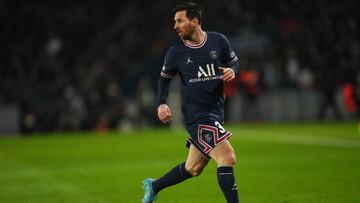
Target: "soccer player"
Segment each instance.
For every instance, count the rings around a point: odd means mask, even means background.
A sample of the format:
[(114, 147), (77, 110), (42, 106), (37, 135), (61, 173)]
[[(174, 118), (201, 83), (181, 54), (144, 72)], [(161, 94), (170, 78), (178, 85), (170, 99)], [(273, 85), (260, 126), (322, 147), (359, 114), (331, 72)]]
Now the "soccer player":
[(234, 150), (228, 139), (231, 135), (231, 132), (225, 130), (222, 125), (224, 120), (224, 102), (223, 89), (224, 83), (233, 80), (239, 71), (238, 58), (231, 47), (227, 38), (222, 34), (214, 32), (203, 31), (201, 26), (202, 20), (202, 13), (198, 4), (189, 2), (179, 4), (173, 8), (174, 16), (174, 30), (177, 32), (180, 39), (171, 46), (166, 54), (159, 81), (158, 92), (158, 116), (161, 122), (165, 124), (170, 122), (172, 117), (171, 111), (166, 102), (169, 90), (169, 85), (172, 78), (179, 73), (182, 84), (182, 108), (185, 125), (190, 136), (187, 141), (187, 146), (189, 150), (188, 156), (186, 162), (181, 163), (164, 175), (156, 180), (149, 178), (144, 180), (144, 193), (143, 203), (153, 202), (157, 198), (157, 194), (164, 188), (177, 184), (185, 180), (199, 175), (209, 162), (210, 158), (214, 159), (217, 164), (217, 177), (219, 185), (228, 203), (239, 203), (238, 191), (233, 170), (236, 158)]

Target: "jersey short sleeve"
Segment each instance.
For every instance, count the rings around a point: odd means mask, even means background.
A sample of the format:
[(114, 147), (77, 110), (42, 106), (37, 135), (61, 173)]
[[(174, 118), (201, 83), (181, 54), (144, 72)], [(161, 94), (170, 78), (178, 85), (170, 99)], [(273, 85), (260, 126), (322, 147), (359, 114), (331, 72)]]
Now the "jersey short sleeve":
[(165, 56), (164, 62), (160, 75), (163, 77), (167, 78), (171, 78), (175, 76), (177, 72), (177, 67), (175, 59), (175, 52), (174, 47), (170, 47)]
[(222, 56), (222, 60), (224, 64), (224, 65), (229, 66), (233, 65), (238, 59), (237, 55), (236, 55), (234, 50), (232, 48), (228, 39), (222, 34), (220, 34), (221, 38)]

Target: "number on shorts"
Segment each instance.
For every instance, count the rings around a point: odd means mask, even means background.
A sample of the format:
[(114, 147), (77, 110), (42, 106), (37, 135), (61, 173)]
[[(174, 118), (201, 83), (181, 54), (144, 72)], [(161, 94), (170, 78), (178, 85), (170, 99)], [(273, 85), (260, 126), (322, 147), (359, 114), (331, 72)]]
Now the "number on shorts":
[(225, 130), (222, 126), (218, 121), (215, 121), (215, 125), (219, 130), (220, 133), (225, 133), (226, 131)]

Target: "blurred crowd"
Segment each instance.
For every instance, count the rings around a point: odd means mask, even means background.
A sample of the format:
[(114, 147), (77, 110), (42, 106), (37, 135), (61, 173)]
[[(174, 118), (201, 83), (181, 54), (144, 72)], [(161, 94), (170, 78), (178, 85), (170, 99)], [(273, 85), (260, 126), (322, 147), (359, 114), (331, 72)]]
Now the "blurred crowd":
[[(0, 104), (15, 104), (19, 106), (21, 114), (21, 132), (94, 129), (98, 131), (104, 131), (111, 128), (129, 129), (156, 125), (155, 104), (157, 81), (166, 50), (177, 37), (173, 30), (173, 16), (169, 9), (176, 3), (162, 0), (156, 1), (102, 1), (98, 0), (76, 1), (44, 1), (4, 0), (0, 3)], [(275, 89), (290, 88), (300, 91), (315, 88), (323, 95), (323, 108), (319, 109), (319, 119), (323, 118), (327, 107), (332, 107), (337, 118), (342, 119), (335, 101), (335, 95), (338, 89), (348, 84), (356, 101), (356, 87), (359, 80), (360, 52), (360, 20), (357, 13), (360, 4), (356, 0), (334, 1), (316, 0), (312, 1), (282, 0), (267, 1), (251, 0), (225, 0), (223, 1), (197, 1), (202, 5), (204, 12), (203, 29), (221, 32), (228, 36), (239, 56), (242, 70), (236, 83), (229, 85), (227, 92), (229, 97), (239, 91), (245, 94), (251, 104), (261, 92)]]

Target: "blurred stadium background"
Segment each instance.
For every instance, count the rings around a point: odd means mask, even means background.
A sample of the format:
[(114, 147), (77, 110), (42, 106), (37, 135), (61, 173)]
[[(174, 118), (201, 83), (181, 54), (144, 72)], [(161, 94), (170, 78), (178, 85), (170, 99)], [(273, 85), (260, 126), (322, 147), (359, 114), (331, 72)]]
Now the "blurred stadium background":
[[(1, 57), (0, 92), (0, 134), (77, 130), (131, 129), (159, 125), (154, 112), (157, 80), (165, 52), (176, 37), (173, 30), (173, 16), (169, 11), (176, 1), (100, 1), (96, 0), (82, 1), (39, 1), (3, 0), (0, 4), (1, 33), (0, 42)], [(359, 85), (360, 41), (358, 8), (359, 4), (357, 0), (335, 1), (318, 0), (307, 2), (294, 0), (265, 2), (261, 1), (199, 1), (204, 9), (204, 29), (222, 32), (228, 36), (240, 57), (240, 65), (243, 70), (236, 82), (228, 86), (227, 121), (232, 122), (254, 121), (258, 122), (340, 120), (356, 120), (358, 116), (355, 97), (356, 89)], [(178, 96), (178, 86), (174, 85), (174, 98)], [(172, 106), (178, 106), (177, 102), (175, 98)]]
[[(179, 1), (127, 1), (102, 1), (98, 0), (76, 1), (49, 1), (1, 0), (0, 6), (0, 202), (41, 202), (139, 202), (142, 197), (141, 181), (148, 176), (157, 177), (185, 159), (187, 151), (184, 147), (186, 133), (181, 125), (179, 80), (175, 78), (169, 100), (174, 116), (171, 128), (161, 126), (155, 114), (156, 87), (165, 51), (177, 37), (172, 29), (174, 16), (168, 10)], [(204, 12), (204, 29), (221, 32), (227, 35), (239, 56), (242, 70), (236, 81), (227, 85), (226, 127), (235, 134), (231, 139), (238, 156), (236, 168), (241, 197), (244, 203), (317, 202), (360, 202), (360, 144), (359, 129), (360, 37), (359, 0), (334, 1), (316, 0), (311, 1), (289, 0), (276, 0), (270, 1), (248, 0), (201, 1)], [(206, 203), (224, 201), (216, 182), (215, 165), (213, 161), (199, 178), (162, 192), (159, 202)]]

